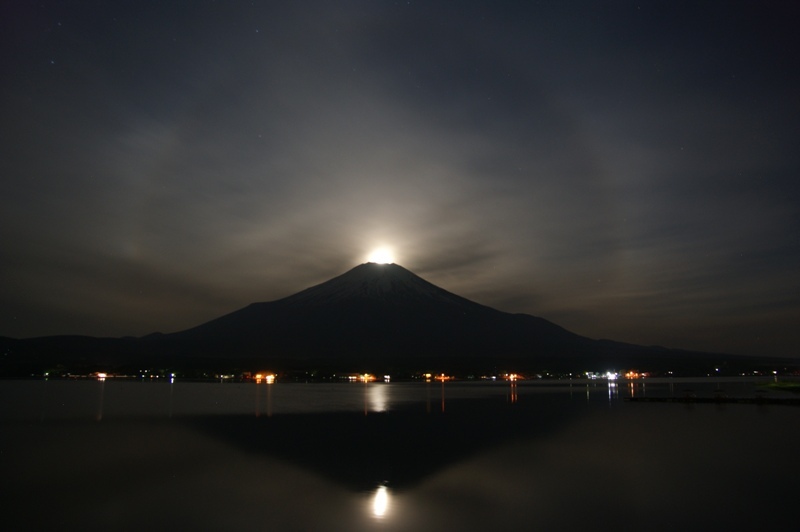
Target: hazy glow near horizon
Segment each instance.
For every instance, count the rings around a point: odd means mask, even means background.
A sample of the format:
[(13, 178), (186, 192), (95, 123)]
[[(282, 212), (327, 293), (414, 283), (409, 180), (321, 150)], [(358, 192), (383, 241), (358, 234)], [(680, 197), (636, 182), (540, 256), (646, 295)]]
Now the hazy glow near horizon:
[(387, 247), (380, 247), (382, 248), (377, 248), (371, 251), (367, 258), (367, 261), (380, 264), (387, 264), (394, 263), (395, 260), (393, 251)]

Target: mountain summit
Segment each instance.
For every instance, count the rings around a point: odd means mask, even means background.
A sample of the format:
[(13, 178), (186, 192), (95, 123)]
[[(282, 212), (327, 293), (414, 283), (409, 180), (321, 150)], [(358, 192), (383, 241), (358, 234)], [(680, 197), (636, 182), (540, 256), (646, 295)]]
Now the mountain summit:
[(315, 305), (338, 304), (356, 300), (381, 300), (397, 304), (406, 304), (449, 305), (458, 306), (478, 304), (451, 293), (428, 282), (399, 265), (393, 264), (364, 263), (337, 277), (304, 290), (283, 300), (290, 305)]

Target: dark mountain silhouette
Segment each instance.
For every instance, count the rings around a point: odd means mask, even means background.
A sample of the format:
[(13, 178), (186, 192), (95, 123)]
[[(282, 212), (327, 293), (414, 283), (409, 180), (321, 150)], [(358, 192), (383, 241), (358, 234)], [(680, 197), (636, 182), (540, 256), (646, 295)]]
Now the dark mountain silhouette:
[(519, 370), (594, 371), (610, 367), (645, 367), (657, 369), (679, 366), (703, 367), (741, 362), (744, 358), (640, 346), (582, 337), (544, 319), (528, 315), (506, 313), (465, 299), (427, 282), (399, 265), (366, 263), (328, 281), (277, 301), (256, 303), (193, 328), (170, 334), (153, 334), (140, 338), (45, 337), (26, 340), (0, 339), (5, 363), (21, 369), (33, 364), (81, 363), (84, 367), (144, 364), (177, 367), (275, 367), (289, 369), (318, 368), (343, 371), (410, 371), (426, 369), (448, 371), (490, 371), (500, 367)]
[(272, 302), (254, 304), (189, 330), (169, 335), (164, 339), (179, 348), (210, 354), (231, 350), (253, 356), (282, 353), (303, 357), (335, 357), (359, 355), (364, 357), (417, 356), (475, 356), (495, 352), (511, 354), (529, 354), (533, 350), (559, 351), (569, 344), (580, 345), (586, 340), (543, 319), (525, 315), (512, 315), (473, 302), (433, 285), (398, 265), (366, 263), (356, 267), (342, 275), (283, 299)]

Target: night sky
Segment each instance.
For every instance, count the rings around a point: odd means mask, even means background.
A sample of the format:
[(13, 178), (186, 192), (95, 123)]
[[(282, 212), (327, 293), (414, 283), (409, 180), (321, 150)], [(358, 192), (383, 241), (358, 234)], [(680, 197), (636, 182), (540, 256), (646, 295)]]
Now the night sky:
[(59, 334), (118, 336), (182, 330), (255, 302), (274, 300), (334, 277), (365, 261), (375, 247), (390, 246), (397, 263), (449, 291), (501, 310), (539, 315), (586, 337), (729, 353), (794, 356), (800, 355), (800, 5), (792, 1), (698, 1), (386, 2), (373, 0), (337, 2), (100, 2), (4, 2), (0, 10), (0, 336), (24, 337)]

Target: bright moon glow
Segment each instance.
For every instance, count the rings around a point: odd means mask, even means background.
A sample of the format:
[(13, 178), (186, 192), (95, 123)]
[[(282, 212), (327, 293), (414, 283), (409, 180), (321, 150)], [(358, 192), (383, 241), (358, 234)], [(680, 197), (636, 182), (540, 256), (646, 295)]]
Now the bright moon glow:
[(392, 250), (385, 247), (374, 249), (371, 253), (370, 253), (367, 260), (370, 262), (381, 264), (388, 264), (394, 262), (394, 256)]

